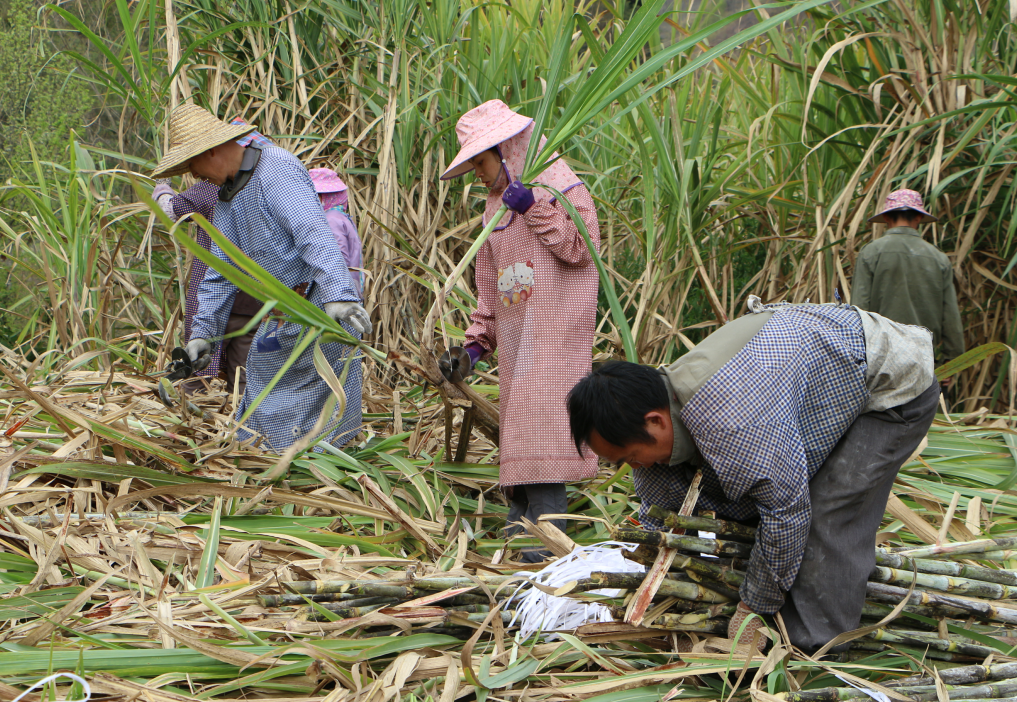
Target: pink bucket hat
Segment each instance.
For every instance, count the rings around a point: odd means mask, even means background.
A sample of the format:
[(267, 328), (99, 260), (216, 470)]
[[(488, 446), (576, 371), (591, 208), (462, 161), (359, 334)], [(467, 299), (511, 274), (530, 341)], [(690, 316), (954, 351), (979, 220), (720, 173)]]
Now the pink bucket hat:
[(939, 220), (924, 209), (921, 194), (916, 191), (907, 189), (903, 189), (892, 192), (887, 196), (882, 210), (867, 221), (871, 223), (887, 223), (885, 216), (888, 212), (903, 210), (912, 210), (924, 215), (920, 223), (938, 222)]
[(470, 159), (520, 133), (533, 123), (532, 119), (514, 112), (502, 100), (490, 100), (466, 112), (457, 123), (456, 130), (461, 149), (441, 177), (444, 180), (463, 175), (472, 170)]
[(317, 193), (333, 193), (346, 191), (348, 186), (341, 180), (336, 172), (327, 168), (316, 168), (308, 171)]

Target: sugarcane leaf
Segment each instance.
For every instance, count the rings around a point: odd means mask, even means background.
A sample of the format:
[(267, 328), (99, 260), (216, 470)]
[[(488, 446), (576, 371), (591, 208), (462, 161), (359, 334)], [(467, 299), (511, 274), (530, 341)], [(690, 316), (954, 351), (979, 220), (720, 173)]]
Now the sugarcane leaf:
[(936, 378), (941, 381), (947, 379), (997, 353), (1009, 350), (1008, 346), (1000, 342), (991, 342), (977, 347), (966, 352), (935, 369)]
[(212, 479), (193, 476), (173, 474), (140, 466), (81, 462), (68, 462), (42, 465), (19, 472), (17, 476), (37, 474), (50, 474), (117, 483), (125, 479), (134, 478), (155, 486), (219, 482)]
[(434, 495), (419, 470), (406, 459), (400, 456), (379, 452), (378, 458), (397, 468), (416, 488), (420, 498), (424, 504), (431, 519), (436, 519), (438, 514), (438, 505)]
[(194, 695), (194, 699), (204, 700), (216, 697), (225, 693), (230, 692), (246, 687), (256, 687), (258, 683), (289, 675), (298, 675), (306, 671), (308, 665), (306, 661), (300, 661), (260, 671), (243, 677), (224, 684), (212, 687)]
[(216, 559), (218, 558), (218, 549), (220, 533), (220, 525), (222, 506), (222, 496), (215, 496), (210, 522), (206, 531), (205, 543), (199, 563), (198, 572), (195, 581), (195, 588), (200, 589), (208, 587), (214, 584)]
[(0, 621), (7, 621), (19, 619), (30, 619), (55, 612), (70, 602), (84, 591), (84, 587), (76, 586), (70, 587), (53, 588), (22, 595), (7, 597), (0, 601)]
[(416, 650), (428, 647), (451, 646), (458, 645), (462, 643), (459, 639), (449, 636), (438, 634), (413, 634), (408, 636), (389, 637), (386, 642), (364, 649), (358, 657), (359, 660), (369, 660), (382, 657), (409, 650)]
[(524, 164), (532, 163), (535, 155), (539, 148), (540, 136), (544, 133), (544, 129), (551, 112), (556, 104), (556, 100), (569, 56), (572, 42), (573, 24), (575, 20), (575, 15), (570, 15), (562, 21), (551, 51), (551, 59), (548, 71), (543, 75), (546, 85), (544, 98), (539, 103), (534, 119), (532, 132), (535, 138), (530, 139), (527, 149)]
[(994, 486), (994, 489), (1004, 491), (1010, 490), (1017, 482), (1017, 435), (1005, 431), (1002, 435), (1003, 441), (1010, 451), (1011, 455), (1014, 460), (1014, 467), (1006, 477)]
[(528, 677), (535, 672), (540, 665), (540, 659), (534, 658), (527, 658), (492, 676), (488, 676), (487, 671), (482, 668), (479, 672), (478, 678), (483, 686), (492, 690), (510, 686)]

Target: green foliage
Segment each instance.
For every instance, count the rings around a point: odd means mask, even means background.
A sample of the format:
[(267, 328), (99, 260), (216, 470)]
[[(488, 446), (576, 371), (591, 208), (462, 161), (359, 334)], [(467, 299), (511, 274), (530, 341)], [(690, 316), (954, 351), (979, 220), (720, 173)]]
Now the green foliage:
[(63, 55), (50, 53), (41, 33), (35, 27), (36, 4), (31, 0), (7, 0), (5, 11), (0, 16), (0, 98), (0, 181), (11, 174), (25, 170), (31, 159), (29, 138), (42, 160), (60, 160), (65, 152), (68, 134), (73, 130), (81, 130), (87, 113), (92, 107), (93, 99), (89, 90), (75, 73), (76, 69), (73, 61)]

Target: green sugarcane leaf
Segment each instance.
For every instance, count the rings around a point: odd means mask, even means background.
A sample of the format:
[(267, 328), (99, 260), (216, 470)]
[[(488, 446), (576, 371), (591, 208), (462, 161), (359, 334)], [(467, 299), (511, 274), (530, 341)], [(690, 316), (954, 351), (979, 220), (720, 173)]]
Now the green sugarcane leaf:
[(941, 381), (946, 379), (980, 362), (994, 354), (1009, 350), (1008, 346), (1000, 342), (990, 342), (970, 350), (935, 369), (936, 378)]
[(129, 478), (140, 480), (155, 486), (218, 482), (213, 479), (172, 474), (140, 466), (117, 464), (70, 462), (43, 465), (16, 473), (17, 476), (37, 474), (50, 474), (116, 483)]
[(1006, 477), (993, 486), (994, 489), (1004, 491), (1010, 490), (1017, 482), (1017, 435), (1005, 431), (1002, 435), (1002, 439), (1009, 450), (1014, 461), (1014, 467)]
[(205, 700), (246, 687), (256, 687), (258, 683), (285, 676), (301, 674), (307, 670), (308, 664), (304, 661), (288, 664), (264, 670), (232, 681), (224, 684), (212, 687), (194, 695), (194, 699)]
[(7, 621), (21, 619), (31, 619), (53, 613), (57, 611), (84, 591), (85, 587), (62, 587), (39, 591), (25, 595), (6, 597), (0, 601), (0, 621)]
[(210, 522), (207, 528), (205, 536), (206, 540), (199, 563), (198, 572), (195, 581), (195, 589), (200, 590), (208, 587), (214, 584), (215, 574), (215, 564), (218, 557), (218, 551), (222, 505), (222, 496), (216, 496), (214, 502)]
[(420, 471), (406, 459), (400, 456), (379, 452), (378, 457), (398, 469), (412, 484), (416, 489), (432, 520), (437, 519), (438, 515), (438, 505), (434, 495)]
[(535, 672), (540, 665), (540, 659), (534, 658), (527, 658), (493, 676), (482, 674), (479, 677), (481, 684), (488, 689), (497, 689), (510, 686), (520, 681), (525, 679)]
[(367, 648), (358, 656), (358, 660), (369, 660), (403, 652), (409, 650), (416, 650), (429, 647), (454, 646), (463, 643), (459, 639), (449, 636), (438, 634), (414, 634), (407, 636), (390, 637), (383, 643)]

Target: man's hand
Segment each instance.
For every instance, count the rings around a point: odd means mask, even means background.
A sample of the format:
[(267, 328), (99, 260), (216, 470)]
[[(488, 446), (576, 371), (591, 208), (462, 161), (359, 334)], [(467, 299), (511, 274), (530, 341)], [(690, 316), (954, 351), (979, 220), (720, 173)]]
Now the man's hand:
[[(764, 626), (762, 619), (758, 616), (752, 616), (755, 613), (743, 602), (739, 602), (735, 611), (730, 620), (728, 628), (728, 637), (732, 642), (744, 644), (745, 646), (751, 645), (754, 633)], [(746, 625), (738, 638), (738, 632), (742, 625), (751, 616), (753, 617)], [(760, 652), (764, 647), (762, 638), (757, 645)]]
[(345, 322), (364, 335), (370, 334), (373, 328), (369, 315), (365, 308), (359, 302), (329, 302), (324, 305), (324, 310), (328, 316), (337, 321), (341, 322)]
[(193, 339), (185, 345), (185, 350), (191, 362), (193, 372), (204, 370), (211, 363), (211, 345), (206, 339)]
[(441, 371), (446, 380), (453, 382), (464, 380), (472, 371), (473, 365), (473, 361), (467, 350), (459, 346), (455, 346), (450, 348), (442, 354), (438, 364)]

